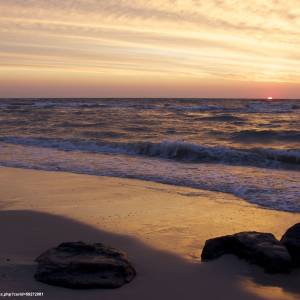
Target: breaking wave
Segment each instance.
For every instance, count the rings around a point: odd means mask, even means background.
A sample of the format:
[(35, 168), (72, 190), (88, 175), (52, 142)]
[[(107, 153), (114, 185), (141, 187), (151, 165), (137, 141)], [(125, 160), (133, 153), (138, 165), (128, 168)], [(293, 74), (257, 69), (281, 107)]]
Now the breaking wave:
[(186, 162), (201, 163), (218, 163), (232, 165), (240, 165), (271, 168), (300, 169), (300, 151), (296, 149), (284, 150), (280, 150), (269, 148), (254, 148), (246, 149), (215, 146), (207, 146), (179, 141), (145, 142), (127, 142), (129, 143), (95, 141), (84, 139), (60, 139), (42, 138), (20, 137), (8, 136), (10, 137), (1, 137), (0, 141), (11, 144), (49, 148), (53, 148), (65, 151), (76, 151), (96, 153), (118, 154), (139, 155)]

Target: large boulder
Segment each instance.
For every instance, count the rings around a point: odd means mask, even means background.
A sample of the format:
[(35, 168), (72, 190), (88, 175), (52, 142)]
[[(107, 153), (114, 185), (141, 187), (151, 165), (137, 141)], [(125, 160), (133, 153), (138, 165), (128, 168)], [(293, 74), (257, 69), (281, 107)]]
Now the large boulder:
[(235, 255), (252, 263), (262, 266), (266, 272), (273, 273), (286, 273), (290, 271), (292, 259), (285, 246), (280, 243), (271, 233), (249, 232), (242, 232), (234, 234), (215, 238), (207, 240), (204, 247), (200, 258), (204, 261), (215, 259), (225, 254), (231, 254)]
[(287, 230), (285, 234), (283, 235), (281, 239), (281, 243), (287, 248), (292, 258), (293, 264), (293, 266), (298, 267), (300, 267), (300, 223), (297, 223)]
[(39, 281), (53, 285), (77, 289), (98, 288), (117, 288), (129, 282), (134, 278), (136, 274), (135, 270), (128, 260), (125, 253), (110, 247), (104, 245), (100, 243), (92, 244), (88, 244), (81, 242), (61, 243), (58, 247), (50, 249), (39, 256), (36, 260), (38, 264), (37, 270), (34, 277)]

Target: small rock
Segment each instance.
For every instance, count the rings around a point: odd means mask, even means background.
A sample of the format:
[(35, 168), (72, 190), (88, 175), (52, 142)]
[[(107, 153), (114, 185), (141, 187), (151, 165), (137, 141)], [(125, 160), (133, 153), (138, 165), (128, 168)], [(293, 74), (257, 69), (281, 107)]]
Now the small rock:
[(294, 267), (300, 267), (300, 223), (297, 223), (288, 229), (281, 239), (281, 243), (287, 248), (292, 258), (292, 262)]
[(248, 261), (248, 262), (262, 266), (266, 272), (273, 273), (286, 273), (290, 271), (292, 259), (285, 246), (280, 243), (271, 233), (249, 232), (241, 232), (234, 234), (215, 238), (207, 240), (202, 252), (201, 257), (203, 261), (215, 259), (225, 254), (233, 254)]
[(50, 249), (39, 256), (36, 260), (38, 264), (37, 270), (35, 274), (35, 279), (42, 282), (52, 285), (60, 286), (77, 289), (100, 288), (118, 288), (134, 279), (136, 274), (135, 270), (129, 262), (125, 253), (110, 247), (104, 245), (100, 243), (92, 244), (88, 244), (81, 242), (70, 242), (60, 244), (58, 247)]

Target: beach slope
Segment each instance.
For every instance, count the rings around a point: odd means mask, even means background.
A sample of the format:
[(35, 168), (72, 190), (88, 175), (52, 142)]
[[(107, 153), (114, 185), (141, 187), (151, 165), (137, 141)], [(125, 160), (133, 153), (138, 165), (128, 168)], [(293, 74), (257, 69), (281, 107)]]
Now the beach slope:
[[(267, 275), (258, 267), (250, 265), (231, 256), (224, 257), (213, 262), (201, 263), (199, 257), (206, 239), (221, 235), (250, 230), (273, 232), (279, 239), (288, 227), (299, 221), (299, 214), (266, 210), (250, 204), (231, 195), (166, 185), (136, 180), (73, 174), (60, 172), (50, 172), (0, 167), (0, 228), (1, 236), (0, 259), (0, 292), (25, 292), (42, 291), (45, 299), (140, 299), (205, 299), (264, 299), (281, 300), (300, 299), (300, 272), (296, 271), (289, 275)], [(34, 259), (45, 250), (67, 241), (101, 242), (126, 251), (137, 272), (137, 277), (129, 284), (117, 290), (73, 290), (55, 287), (37, 282), (32, 278), (36, 267)]]

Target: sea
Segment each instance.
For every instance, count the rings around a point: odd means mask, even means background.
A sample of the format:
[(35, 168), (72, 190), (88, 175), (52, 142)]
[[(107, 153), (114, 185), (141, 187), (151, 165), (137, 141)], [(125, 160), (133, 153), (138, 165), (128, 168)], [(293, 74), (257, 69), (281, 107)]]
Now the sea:
[(300, 212), (300, 100), (226, 99), (145, 99), (135, 99), (129, 98), (115, 99), (54, 99), (0, 99), (0, 166), (25, 168), (54, 171), (58, 171), (138, 179), (232, 194), (263, 208), (295, 212)]

